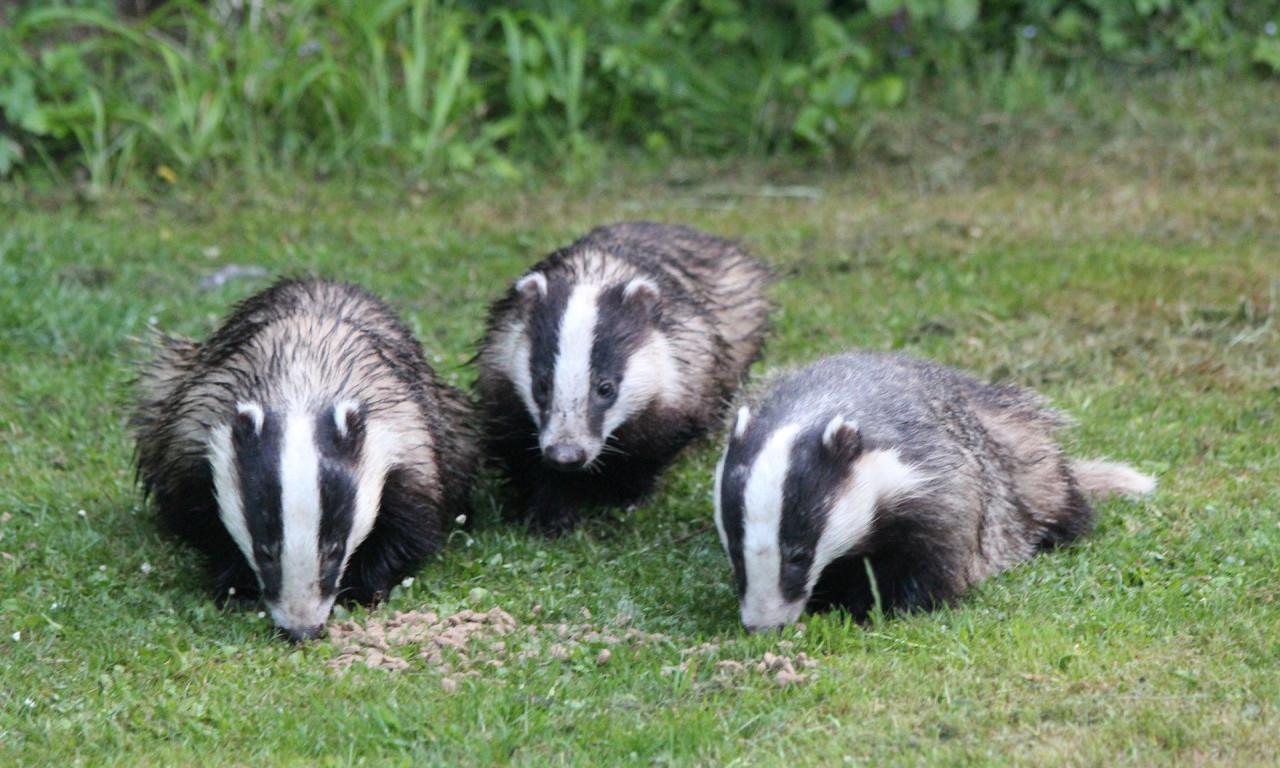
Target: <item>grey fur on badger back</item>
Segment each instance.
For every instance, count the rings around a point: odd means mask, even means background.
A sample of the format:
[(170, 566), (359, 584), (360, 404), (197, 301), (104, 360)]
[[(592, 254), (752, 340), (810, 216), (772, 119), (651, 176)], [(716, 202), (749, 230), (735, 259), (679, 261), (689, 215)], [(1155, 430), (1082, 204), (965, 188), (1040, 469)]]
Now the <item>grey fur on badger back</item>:
[(692, 440), (718, 428), (728, 404), (761, 350), (770, 306), (763, 292), (772, 279), (768, 268), (729, 241), (683, 226), (631, 221), (599, 228), (537, 263), (493, 305), (477, 359), (479, 374), (476, 384), (489, 454), (496, 458), (514, 485), (524, 517), (534, 529), (553, 534), (573, 527), (583, 506), (626, 506), (649, 494), (660, 471)]
[(278, 627), (295, 640), (317, 635), (336, 599), (375, 602), (440, 547), (446, 521), (466, 512), (479, 449), (465, 426), (466, 405), (458, 393), (437, 379), (412, 334), (385, 303), (351, 284), (286, 278), (238, 304), (223, 325), (204, 343), (166, 339), (137, 382), (139, 400), (132, 422), (137, 434), (137, 471), (163, 525), (206, 555), (219, 599), (263, 597)]
[(716, 474), (716, 523), (736, 580), (743, 622), (751, 630), (792, 624), (804, 609), (843, 608), (862, 621), (875, 606), (875, 589), (886, 612), (925, 609), (955, 600), (966, 588), (1043, 550), (1075, 539), (1092, 529), (1095, 514), (1086, 497), (1107, 492), (1148, 493), (1155, 482), (1123, 464), (1068, 459), (1053, 436), (1065, 420), (1034, 392), (1017, 386), (985, 384), (957, 370), (896, 354), (853, 352), (828, 358), (782, 380), (754, 410), (743, 406)]

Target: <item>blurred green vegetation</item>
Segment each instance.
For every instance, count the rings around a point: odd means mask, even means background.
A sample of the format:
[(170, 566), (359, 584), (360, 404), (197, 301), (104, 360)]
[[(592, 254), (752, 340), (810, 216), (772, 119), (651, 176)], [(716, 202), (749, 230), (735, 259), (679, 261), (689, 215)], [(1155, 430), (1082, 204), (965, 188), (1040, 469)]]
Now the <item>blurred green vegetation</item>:
[(456, 175), (516, 178), (538, 168), (589, 176), (619, 151), (646, 158), (798, 155), (838, 164), (858, 155), (875, 116), (922, 98), (961, 99), (982, 93), (993, 110), (1017, 113), (1028, 92), (1090, 86), (1089, 70), (1141, 72), (1187, 66), (1210, 67), (1236, 75), (1272, 78), (1280, 69), (1280, 3), (1227, 0), (818, 0), (635, 0), (487, 2), (480, 0), (20, 0), (0, 5), (0, 178), (72, 180), (91, 195), (109, 187), (231, 172), (248, 175), (279, 170), (317, 175), (380, 170), (414, 177)]

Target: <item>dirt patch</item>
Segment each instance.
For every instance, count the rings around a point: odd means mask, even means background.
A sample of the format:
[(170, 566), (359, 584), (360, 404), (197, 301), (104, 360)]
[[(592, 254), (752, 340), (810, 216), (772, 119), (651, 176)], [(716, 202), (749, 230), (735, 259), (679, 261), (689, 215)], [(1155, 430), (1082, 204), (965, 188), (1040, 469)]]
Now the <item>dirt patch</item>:
[[(483, 669), (495, 669), (513, 663), (541, 660), (564, 663), (576, 662), (598, 668), (609, 666), (618, 648), (636, 650), (670, 643), (669, 635), (649, 633), (631, 626), (631, 616), (621, 614), (606, 622), (592, 623), (589, 610), (580, 610), (585, 623), (556, 623), (520, 622), (498, 606), (486, 611), (464, 610), (444, 617), (426, 607), (410, 612), (396, 612), (388, 617), (371, 617), (363, 624), (351, 620), (335, 621), (328, 626), (329, 639), (340, 651), (325, 664), (340, 674), (354, 665), (389, 671), (405, 671), (423, 667), (441, 672), (441, 686), (448, 691), (457, 691), (461, 678), (481, 676)], [(701, 659), (714, 666), (717, 676), (768, 675), (781, 687), (809, 682), (817, 662), (803, 653), (789, 655), (793, 643), (781, 641), (778, 648), (787, 656), (767, 652), (759, 659), (717, 659), (725, 646), (734, 645), (734, 640), (715, 639), (679, 650), (680, 663), (659, 668), (662, 676), (688, 672)], [(539, 605), (531, 612), (534, 620), (542, 613)]]

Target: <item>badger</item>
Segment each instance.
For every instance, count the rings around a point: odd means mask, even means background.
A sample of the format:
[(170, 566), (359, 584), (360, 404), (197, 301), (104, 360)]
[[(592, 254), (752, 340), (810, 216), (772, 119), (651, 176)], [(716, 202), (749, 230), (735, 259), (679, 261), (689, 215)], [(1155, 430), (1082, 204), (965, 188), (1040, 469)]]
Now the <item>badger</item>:
[(310, 279), (284, 279), (237, 304), (224, 324), (202, 343), (164, 337), (137, 381), (138, 400), (132, 420), (137, 442), (136, 471), (163, 527), (205, 554), (220, 603), (233, 594), (237, 602), (264, 600), (279, 631), (296, 641), (318, 636), (336, 600), (375, 603), (441, 545), (445, 523), (469, 512), (470, 489), (480, 450), (467, 425), (468, 408), (462, 395), (437, 379), (415, 338), (386, 304), (354, 285)]
[(534, 265), (492, 306), (478, 356), (476, 385), (487, 451), (503, 469), (517, 495), (518, 511), (534, 530), (554, 535), (572, 528), (584, 506), (627, 507), (649, 495), (660, 472), (687, 443), (717, 428), (750, 365), (760, 356), (770, 308), (764, 289), (772, 281), (770, 270), (732, 242), (687, 227), (646, 222), (626, 222), (598, 228)]
[(1146, 494), (1154, 490), (1154, 480), (1123, 464), (1066, 458), (1054, 435), (1068, 420), (1034, 392), (1016, 385), (984, 383), (958, 370), (898, 354), (855, 351), (827, 358), (781, 380), (756, 407), (742, 405), (714, 478), (715, 523), (736, 581), (742, 621), (749, 631), (785, 626), (796, 621), (804, 610), (843, 609), (861, 622), (878, 607), (886, 614), (951, 604), (968, 587), (1021, 561), (1089, 532), (1095, 515), (1087, 497), (1110, 493)]

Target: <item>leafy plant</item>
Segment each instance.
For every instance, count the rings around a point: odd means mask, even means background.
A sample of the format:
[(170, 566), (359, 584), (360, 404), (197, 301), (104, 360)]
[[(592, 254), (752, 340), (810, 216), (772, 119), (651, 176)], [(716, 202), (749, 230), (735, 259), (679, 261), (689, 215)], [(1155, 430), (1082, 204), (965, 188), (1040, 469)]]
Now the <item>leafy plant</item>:
[(228, 169), (252, 175), (267, 167), (323, 173), (346, 168), (394, 169), (419, 174), (494, 172), (511, 177), (527, 166), (555, 164), (580, 172), (596, 165), (605, 147), (636, 147), (657, 155), (765, 155), (784, 151), (845, 158), (858, 151), (874, 114), (895, 108), (921, 89), (1007, 94), (992, 106), (1015, 110), (1058, 81), (1051, 73), (1105, 63), (1147, 68), (1189, 60), (1232, 69), (1280, 70), (1280, 48), (1273, 33), (1280, 2), (1238, 3), (1222, 0), (868, 0), (861, 2), (742, 0), (514, 0), (497, 4), (468, 0), (313, 0), (247, 4), (172, 0), (141, 19), (119, 17), (107, 0), (58, 0), (17, 5), (0, 31), (0, 177), (43, 169), (84, 179), (91, 191), (129, 179), (149, 179), (161, 167), (175, 178)]

